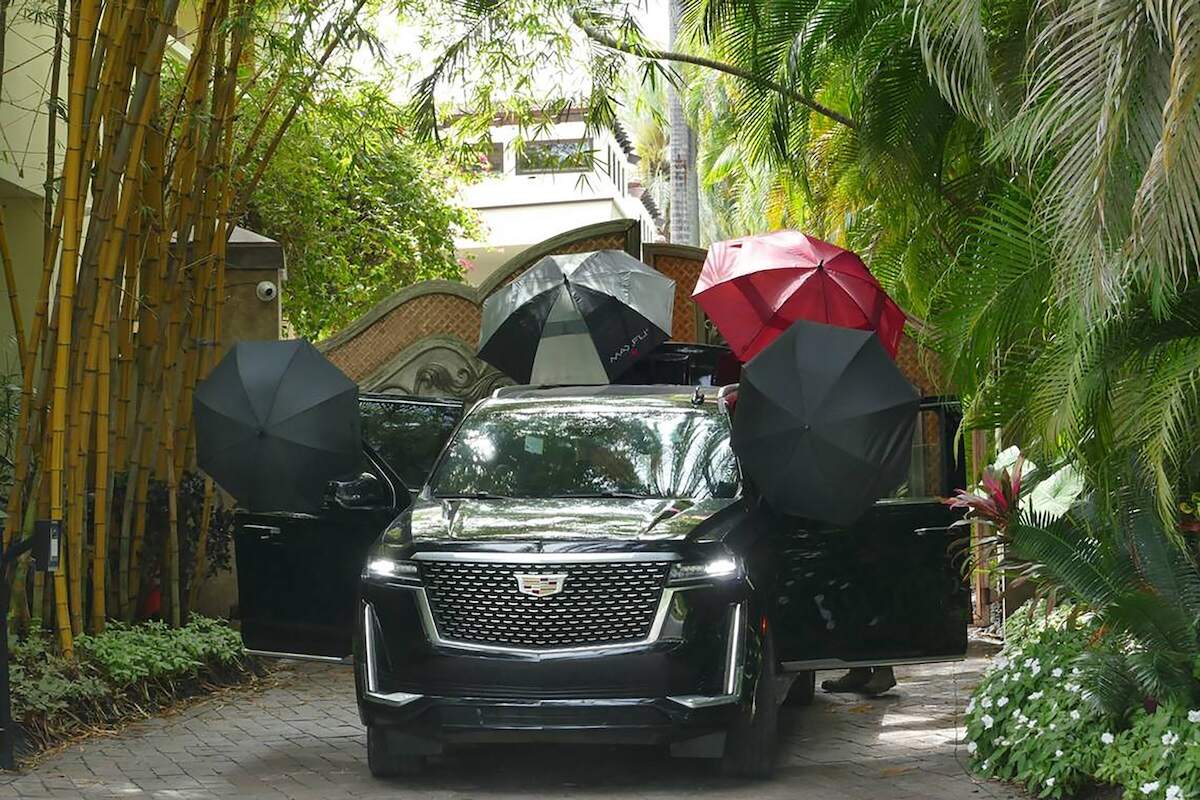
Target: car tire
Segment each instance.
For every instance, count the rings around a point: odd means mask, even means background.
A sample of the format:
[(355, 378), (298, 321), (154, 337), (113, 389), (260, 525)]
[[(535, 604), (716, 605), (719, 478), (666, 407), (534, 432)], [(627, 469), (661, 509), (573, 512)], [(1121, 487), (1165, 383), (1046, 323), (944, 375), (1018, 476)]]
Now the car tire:
[(736, 719), (727, 731), (721, 770), (724, 775), (746, 778), (769, 778), (774, 774), (779, 735), (779, 705), (776, 689), (777, 668), (772, 638), (769, 633), (763, 641), (760, 663), (750, 700), (747, 704), (741, 705)]
[(809, 706), (814, 704), (816, 688), (816, 672), (812, 670), (805, 670), (797, 673), (784, 702), (786, 706), (799, 707)]
[(367, 745), (368, 767), (372, 776), (376, 778), (387, 778), (418, 775), (424, 770), (425, 756), (398, 753), (391, 747), (387, 730), (376, 724), (368, 724), (367, 729)]

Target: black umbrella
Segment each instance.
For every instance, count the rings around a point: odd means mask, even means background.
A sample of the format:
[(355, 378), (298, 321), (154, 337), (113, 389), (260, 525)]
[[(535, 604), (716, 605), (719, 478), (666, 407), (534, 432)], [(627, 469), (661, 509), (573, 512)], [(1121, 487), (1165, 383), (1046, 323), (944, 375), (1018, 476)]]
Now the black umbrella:
[(256, 511), (312, 511), (320, 508), (327, 482), (356, 469), (362, 454), (357, 386), (305, 340), (238, 342), (206, 379), (197, 386), (194, 398), (199, 466), (246, 509)]
[(587, 253), (545, 256), (506, 287), (486, 299), (483, 306), (479, 356), (522, 384), (604, 384), (619, 376), (641, 357), (669, 338), (675, 290), (674, 281), (622, 251), (607, 250)]
[(799, 320), (744, 366), (735, 409), (732, 443), (744, 469), (768, 503), (778, 512), (843, 524), (851, 524), (879, 498), (892, 491), (908, 477), (919, 398), (874, 333)]

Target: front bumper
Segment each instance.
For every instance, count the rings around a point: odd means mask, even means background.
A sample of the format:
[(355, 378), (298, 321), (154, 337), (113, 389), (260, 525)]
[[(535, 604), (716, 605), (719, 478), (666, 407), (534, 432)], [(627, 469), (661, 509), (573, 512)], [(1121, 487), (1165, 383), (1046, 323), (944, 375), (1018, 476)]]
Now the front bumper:
[(596, 741), (645, 744), (699, 740), (725, 729), (737, 711), (757, 649), (751, 645), (750, 604), (742, 584), (666, 589), (652, 631), (645, 641), (630, 644), (534, 651), (449, 642), (439, 637), (422, 587), (364, 581), (356, 658), (360, 713), (366, 723), (386, 726), (403, 734), (415, 752), (436, 752), (441, 743), (507, 741)]

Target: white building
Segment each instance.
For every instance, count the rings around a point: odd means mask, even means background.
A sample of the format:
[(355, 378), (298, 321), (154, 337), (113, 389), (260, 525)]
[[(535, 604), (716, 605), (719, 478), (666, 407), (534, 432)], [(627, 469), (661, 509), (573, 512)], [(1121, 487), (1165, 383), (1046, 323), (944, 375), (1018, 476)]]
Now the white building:
[(483, 227), (483, 241), (459, 241), (458, 252), (472, 262), (465, 278), (477, 285), (505, 261), (530, 246), (574, 228), (615, 219), (634, 219), (640, 222), (643, 243), (656, 241), (661, 220), (651, 198), (641, 195), (636, 166), (639, 160), (626, 133), (619, 128), (588, 133), (580, 112), (573, 112), (532, 135), (526, 130), (521, 148), (515, 146), (522, 133), (519, 126), (500, 119), (491, 128), (492, 148), (488, 158), (488, 175), (463, 190), (463, 203), (477, 211)]

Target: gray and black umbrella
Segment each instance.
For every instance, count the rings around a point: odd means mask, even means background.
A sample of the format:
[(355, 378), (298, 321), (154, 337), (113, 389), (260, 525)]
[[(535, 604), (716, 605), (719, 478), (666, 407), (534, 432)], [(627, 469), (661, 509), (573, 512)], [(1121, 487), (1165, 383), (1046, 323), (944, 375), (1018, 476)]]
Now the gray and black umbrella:
[(920, 394), (909, 384), (874, 333), (799, 320), (744, 366), (735, 408), (731, 443), (744, 469), (766, 501), (779, 512), (840, 524), (851, 524), (879, 498), (894, 490), (907, 478)]
[(479, 356), (519, 382), (546, 385), (609, 383), (670, 335), (675, 290), (674, 281), (622, 251), (608, 250), (585, 253), (546, 256), (508, 285), (485, 300), (483, 307)]
[(359, 464), (362, 450), (357, 386), (305, 340), (239, 342), (226, 354), (206, 379), (197, 386), (194, 397), (198, 465), (247, 511), (312, 511), (320, 508), (327, 482), (350, 472)]

